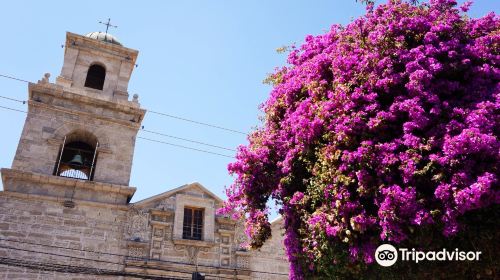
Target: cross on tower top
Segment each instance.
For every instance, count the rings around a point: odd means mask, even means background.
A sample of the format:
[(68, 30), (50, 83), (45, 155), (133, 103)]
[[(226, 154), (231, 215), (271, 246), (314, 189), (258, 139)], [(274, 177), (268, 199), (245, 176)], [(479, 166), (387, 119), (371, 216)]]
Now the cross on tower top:
[(106, 32), (105, 32), (107, 35), (109, 27), (113, 27), (115, 28), (119, 27), (111, 24), (110, 23), (110, 19), (109, 17), (106, 23), (101, 21), (98, 22), (101, 24), (106, 25)]

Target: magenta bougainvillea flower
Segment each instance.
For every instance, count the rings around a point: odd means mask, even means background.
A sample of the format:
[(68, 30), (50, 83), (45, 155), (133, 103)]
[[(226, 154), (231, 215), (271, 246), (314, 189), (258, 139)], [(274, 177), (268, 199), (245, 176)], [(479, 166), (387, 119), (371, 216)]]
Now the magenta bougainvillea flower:
[(232, 213), (236, 217), (244, 215), (251, 246), (258, 247), (271, 235), (266, 202), (271, 198), (278, 200), (285, 222), (285, 244), (291, 267), (290, 278), (300, 279), (328, 264), (333, 265), (343, 261), (372, 263), (374, 249), (382, 242), (400, 243), (412, 238), (413, 229), (429, 227), (439, 229), (443, 237), (455, 236), (464, 226), (459, 221), (463, 214), (500, 203), (499, 181), (500, 79), (500, 18), (492, 13), (478, 19), (472, 19), (465, 14), (470, 3), (458, 7), (455, 0), (432, 0), (428, 3), (413, 5), (399, 0), (392, 0), (375, 8), (369, 4), (366, 15), (345, 26), (334, 25), (327, 34), (306, 37), (304, 45), (291, 50), (287, 65), (270, 76), (274, 84), (269, 99), (261, 106), (266, 116), (263, 125), (250, 135), (248, 145), (239, 147), (237, 158), (228, 168), (237, 178), (227, 190), (228, 199), (219, 213)]

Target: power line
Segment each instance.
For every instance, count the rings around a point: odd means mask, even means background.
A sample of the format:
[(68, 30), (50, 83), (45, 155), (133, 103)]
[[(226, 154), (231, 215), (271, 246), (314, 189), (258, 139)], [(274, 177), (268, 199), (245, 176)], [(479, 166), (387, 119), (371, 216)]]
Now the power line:
[(31, 250), (27, 249), (23, 249), (9, 246), (1, 245), (0, 244), (0, 248), (15, 250), (22, 251), (29, 253), (35, 253), (60, 257), (66, 257), (79, 260), (97, 262), (109, 264), (118, 265), (123, 265), (122, 263), (106, 261), (107, 260), (101, 260), (86, 258), (84, 258), (76, 256), (71, 256), (60, 254), (45, 252)]
[[(163, 144), (180, 148), (196, 151), (205, 153), (219, 156), (229, 158), (234, 158), (234, 157), (227, 155), (222, 154), (215, 152), (185, 146), (181, 145), (153, 139), (152, 139), (139, 136), (136, 138), (149, 141)], [(8, 107), (2, 106), (0, 106), (0, 108), (13, 111), (29, 114), (28, 112)], [(45, 115), (41, 114), (34, 114), (38, 116), (48, 117), (50, 117)], [(79, 124), (76, 122), (62, 121), (68, 123)], [(199, 141), (189, 140), (191, 142), (197, 142)], [(212, 146), (211, 144), (204, 144)]]
[[(81, 258), (83, 257), (65, 255), (53, 253), (39, 251), (19, 248), (9, 246), (1, 245), (0, 244), (0, 248), (2, 248), (12, 250), (22, 251), (27, 253), (40, 254), (54, 256), (58, 257), (62, 257), (85, 261), (97, 262), (102, 263), (122, 266), (126, 266), (126, 263), (108, 261), (106, 260), (100, 260), (88, 258)], [(185, 271), (168, 269), (159, 269), (162, 270), (170, 272), (183, 273), (191, 274), (189, 273), (191, 272)], [(145, 268), (144, 266), (131, 265), (127, 265), (130, 267), (130, 266), (134, 267)], [(156, 279), (152, 276), (147, 278), (145, 279)], [(129, 258), (133, 259), (133, 256)], [(163, 278), (157, 278), (160, 279), (165, 279)]]
[[(37, 243), (33, 242), (10, 239), (0, 237), (0, 241), (16, 243), (26, 245), (37, 246), (49, 248), (56, 249), (61, 252), (64, 252), (64, 250), (70, 251), (83, 252), (90, 253), (98, 255), (104, 255), (116, 257), (120, 257), (129, 258), (140, 261), (147, 261), (151, 260), (148, 258), (132, 257), (128, 255), (106, 252), (92, 250), (80, 248), (73, 248), (61, 246), (44, 244)], [(288, 274), (270, 272), (264, 271), (253, 270), (242, 268), (229, 267), (225, 267), (209, 265), (198, 264), (199, 267), (204, 267), (216, 269), (225, 269), (245, 271), (261, 274), (280, 275), (284, 276)], [(182, 265), (193, 266), (193, 264), (181, 262), (164, 260), (155, 260), (153, 261), (164, 263), (178, 265)], [(61, 231), (65, 231), (72, 234), (79, 233), (84, 234), (90, 236), (94, 236), (96, 235), (85, 233), (82, 231), (73, 231), (58, 227), (57, 229)], [(112, 224), (106, 221), (102, 220), (97, 220), (95, 224), (99, 224), (110, 225), (115, 226), (119, 228), (125, 226), (121, 225)], [(123, 234), (123, 231), (107, 230), (103, 229), (104, 232), (111, 232), (119, 234)], [(22, 225), (36, 225), (29, 223), (22, 223)], [(113, 240), (122, 240), (117, 238), (110, 238)], [(95, 260), (102, 263), (106, 261), (100, 260)], [(47, 230), (53, 228), (49, 226)], [(66, 254), (61, 256), (67, 256)]]
[(189, 142), (207, 146), (217, 148), (226, 150), (231, 151), (237, 151), (234, 149), (228, 148), (211, 144), (206, 143), (198, 141), (179, 137), (166, 134), (148, 130), (143, 128), (142, 126), (142, 131), (149, 133), (158, 135), (171, 138)]
[(31, 83), (29, 81), (22, 79), (6, 75), (2, 74), (0, 74), (0, 77), (2, 77), (14, 80), (23, 82), (27, 83)]
[(2, 96), (0, 96), (0, 98), (1, 98), (13, 101), (19, 102), (23, 104), (27, 103), (26, 102), (26, 101), (21, 100), (8, 97)]
[(153, 110), (148, 110), (148, 112), (159, 115), (171, 118), (176, 119), (201, 125), (218, 129), (227, 131), (244, 135), (247, 135), (247, 133), (223, 127), (216, 125), (206, 123), (193, 120), (168, 114), (160, 112), (152, 111)]
[[(199, 141), (189, 139), (171, 135), (166, 134), (149, 130), (145, 129), (144, 130), (144, 125), (140, 130), (149, 133), (171, 138), (180, 140), (193, 143), (207, 146), (230, 151), (237, 151), (234, 149), (228, 148)], [(0, 106), (0, 108), (24, 113), (28, 112), (16, 109), (15, 109), (8, 107)], [(14, 99), (7, 97), (1, 96), (0, 94), (0, 98), (3, 98), (19, 102), (25, 104), (25, 101)], [(186, 148), (188, 147), (180, 146)], [(201, 151), (203, 150), (199, 150), (197, 151)]]
[(234, 157), (218, 153), (200, 149), (194, 148), (176, 144), (171, 143), (152, 139), (139, 136), (137, 138), (149, 141), (167, 145), (181, 148), (186, 149), (192, 150), (205, 153), (211, 154), (223, 157), (230, 158), (234, 159)]
[[(158, 132), (145, 129), (144, 130), (144, 126), (142, 126), (141, 130), (145, 132), (162, 136), (175, 139), (184, 141), (194, 143), (201, 145), (222, 149), (235, 152), (237, 150), (229, 148), (211, 144), (199, 141), (180, 137)], [(14, 101), (20, 102), (24, 104), (25, 104), (25, 101), (20, 100), (7, 97), (0, 95), (0, 98), (2, 98)], [(5, 109), (10, 110), (27, 113), (27, 112), (7, 107), (0, 106), (0, 107)], [(59, 111), (70, 114), (76, 115), (78, 115), (74, 113), (56, 109), (54, 108), (50, 108), (57, 111)]]
[(18, 112), (25, 113), (27, 114), (28, 112), (21, 110), (16, 109), (8, 107), (0, 106), (0, 108), (3, 108), (4, 109)]
[[(144, 279), (155, 279), (164, 280), (177, 279), (175, 278), (168, 278), (160, 276), (146, 275), (127, 272), (115, 270), (111, 270), (102, 268), (74, 266), (67, 264), (55, 264), (38, 262), (38, 264), (42, 264), (38, 269), (47, 269), (52, 271), (63, 272), (87, 274), (105, 275), (124, 276), (133, 276)], [(64, 255), (52, 253), (33, 250), (19, 248), (8, 246), (0, 245), (0, 248), (25, 252), (35, 254), (40, 254), (59, 257), (63, 257), (71, 259), (109, 264), (133, 268), (150, 269), (183, 274), (192, 274), (189, 271), (170, 269), (155, 267), (150, 267), (142, 265), (137, 265), (118, 262), (114, 262), (103, 260), (99, 260), (74, 256)], [(228, 277), (218, 274), (207, 274), (205, 275), (225, 279), (235, 279), (232, 277)], [(132, 260), (136, 258), (127, 256)], [(0, 256), (0, 264), (2, 263), (2, 259)], [(107, 274), (109, 273), (119, 273), (117, 274)], [(15, 260), (19, 262), (20, 260)]]
[[(245, 135), (247, 135), (247, 133), (240, 131), (224, 127), (217, 125), (207, 123), (194, 120), (183, 117), (173, 115), (156, 111), (148, 110), (148, 112), (166, 117), (167, 117), (183, 121), (192, 123), (209, 127), (234, 133)], [(31, 83), (29, 81), (11, 76), (0, 74), (0, 77), (2, 77), (10, 79), (27, 83)]]
[[(17, 240), (1, 238), (0, 236), (0, 241), (4, 241), (17, 243), (45, 247), (56, 249), (62, 249), (75, 251), (92, 253), (112, 256), (119, 257), (127, 257), (132, 259), (145, 261), (150, 260), (147, 258), (131, 257), (127, 255), (113, 253), (103, 252), (98, 252), (90, 250), (72, 248), (68, 248), (61, 246), (49, 245)], [(208, 265), (199, 264), (196, 266), (203, 267), (221, 269), (227, 269), (247, 271), (257, 273), (276, 275), (288, 275), (288, 274), (272, 272), (253, 270), (242, 268), (238, 268), (224, 267)], [(159, 262), (175, 264), (182, 265), (188, 265), (192, 266), (194, 264), (173, 261), (161, 260), (154, 260)]]
[(24, 260), (2, 257), (0, 257), (0, 264), (8, 266), (21, 267), (33, 270), (46, 271), (74, 274), (96, 275), (105, 276), (126, 276), (143, 279), (166, 280), (171, 280), (190, 279), (188, 278), (178, 278), (147, 275), (136, 273), (121, 271), (117, 270), (103, 269), (91, 267), (69, 265), (65, 264), (58, 264), (46, 262), (35, 262)]

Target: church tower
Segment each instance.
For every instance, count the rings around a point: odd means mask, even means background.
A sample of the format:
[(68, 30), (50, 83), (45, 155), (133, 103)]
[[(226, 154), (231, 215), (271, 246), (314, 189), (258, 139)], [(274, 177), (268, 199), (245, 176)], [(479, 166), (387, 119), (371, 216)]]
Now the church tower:
[(74, 200), (90, 201), (101, 203), (127, 204), (136, 189), (128, 186), (130, 178), (136, 136), (146, 111), (140, 108), (137, 94), (129, 101), (128, 85), (139, 52), (125, 47), (113, 36), (102, 32), (93, 32), (83, 36), (67, 32), (66, 37), (64, 60), (61, 72), (54, 83), (49, 82), (49, 74), (37, 83), (29, 83), (28, 113), (11, 169), (1, 169), (4, 191), (54, 197), (66, 201), (70, 207)]
[[(129, 202), (136, 188), (129, 186), (130, 176), (136, 138), (146, 111), (140, 108), (137, 95), (129, 98), (128, 85), (138, 54), (136, 50), (126, 48), (114, 37), (107, 33), (94, 32), (83, 36), (71, 33), (66, 34), (64, 61), (61, 72), (54, 83), (49, 81), (49, 73), (36, 83), (29, 83), (28, 113), (11, 168), (0, 169), (4, 190), (0, 192), (0, 279), (52, 279), (56, 280), (77, 279), (104, 280), (129, 279), (186, 279), (204, 274), (212, 278), (248, 280), (255, 279), (288, 279), (288, 268), (279, 232), (259, 253), (250, 253), (241, 244), (247, 241), (243, 228), (243, 222), (219, 215), (216, 210), (222, 206), (222, 200), (199, 183), (191, 183), (134, 203)], [(272, 223), (275, 232), (280, 230), (280, 223)]]

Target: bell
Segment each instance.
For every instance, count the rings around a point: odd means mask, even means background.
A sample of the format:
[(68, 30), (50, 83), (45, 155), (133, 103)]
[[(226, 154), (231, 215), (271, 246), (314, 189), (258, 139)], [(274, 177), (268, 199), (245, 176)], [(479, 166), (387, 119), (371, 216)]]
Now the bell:
[(82, 155), (78, 154), (73, 157), (73, 158), (69, 163), (69, 164), (76, 165), (83, 165)]

